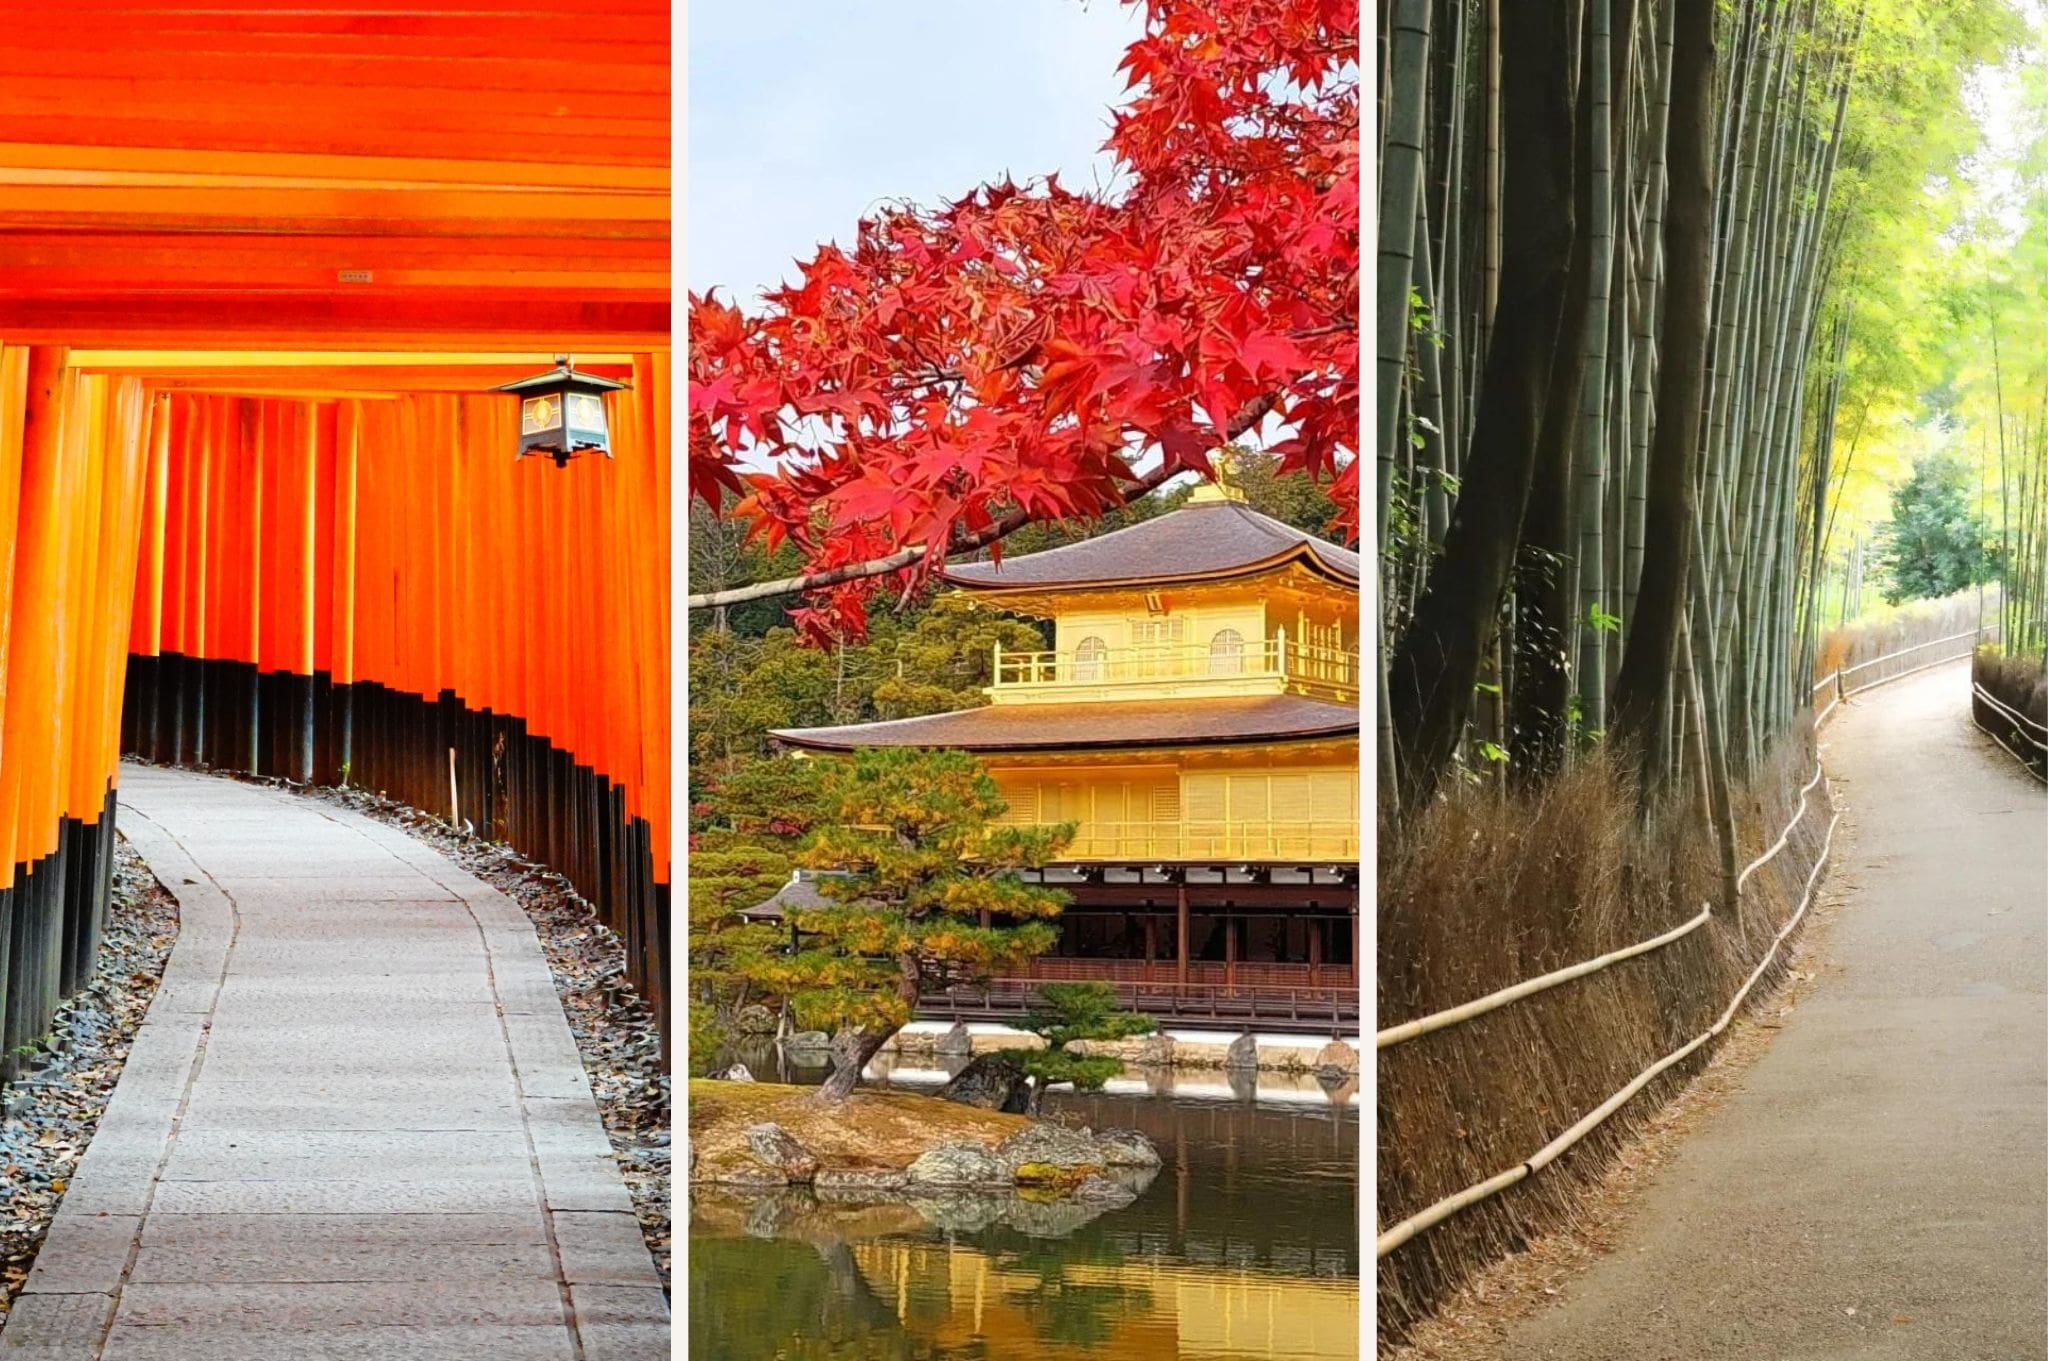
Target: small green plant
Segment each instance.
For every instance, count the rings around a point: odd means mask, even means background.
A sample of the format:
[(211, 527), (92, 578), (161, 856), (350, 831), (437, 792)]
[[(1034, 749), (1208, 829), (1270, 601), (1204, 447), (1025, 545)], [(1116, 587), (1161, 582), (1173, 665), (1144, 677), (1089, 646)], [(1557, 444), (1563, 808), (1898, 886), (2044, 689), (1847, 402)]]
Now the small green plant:
[(1046, 1089), (1067, 1084), (1079, 1091), (1096, 1091), (1124, 1070), (1122, 1061), (1113, 1057), (1077, 1055), (1065, 1048), (1076, 1040), (1112, 1040), (1153, 1033), (1157, 1026), (1151, 1018), (1119, 1009), (1119, 1000), (1112, 985), (1099, 982), (1046, 983), (1039, 987), (1039, 1006), (1027, 1013), (1022, 1026), (1045, 1040), (1045, 1048), (1001, 1050), (1001, 1056), (1015, 1063), (1031, 1080), (1028, 1113), (1037, 1115)]

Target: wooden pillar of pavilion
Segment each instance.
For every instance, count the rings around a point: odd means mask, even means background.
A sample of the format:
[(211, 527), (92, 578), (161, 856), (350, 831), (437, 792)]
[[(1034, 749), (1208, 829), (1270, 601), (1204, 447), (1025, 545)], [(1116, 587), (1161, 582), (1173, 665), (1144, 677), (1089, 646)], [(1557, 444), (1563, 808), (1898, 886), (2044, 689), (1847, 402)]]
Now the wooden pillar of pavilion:
[(1236, 967), (1238, 955), (1238, 938), (1239, 920), (1231, 915), (1226, 904), (1226, 909), (1222, 917), (1225, 939), (1225, 987), (1234, 986), (1236, 981)]
[(1362, 943), (1359, 904), (1359, 889), (1355, 884), (1352, 889), (1350, 909), (1352, 940), (1352, 957), (1350, 969), (1350, 980), (1353, 987), (1360, 986), (1361, 975), (1360, 971)]
[(1189, 981), (1190, 919), (1188, 896), (1186, 882), (1184, 876), (1177, 885), (1176, 907), (1177, 911), (1177, 938), (1176, 975), (1178, 984), (1185, 987)]

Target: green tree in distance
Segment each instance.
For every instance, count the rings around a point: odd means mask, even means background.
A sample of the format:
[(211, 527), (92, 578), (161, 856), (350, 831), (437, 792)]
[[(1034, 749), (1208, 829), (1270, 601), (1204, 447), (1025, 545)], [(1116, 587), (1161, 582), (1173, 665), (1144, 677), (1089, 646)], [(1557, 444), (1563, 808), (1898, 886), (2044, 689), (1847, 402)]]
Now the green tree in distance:
[(1114, 987), (1104, 982), (1044, 983), (1039, 989), (1039, 1004), (1024, 1017), (1022, 1027), (1046, 1041), (1043, 1049), (1016, 1049), (1001, 1051), (1002, 1056), (1017, 1064), (1031, 1079), (1028, 1113), (1038, 1115), (1047, 1088), (1069, 1084), (1079, 1091), (1098, 1091), (1125, 1068), (1121, 1060), (1108, 1056), (1084, 1056), (1070, 1052), (1065, 1046), (1079, 1040), (1114, 1040), (1152, 1033), (1157, 1027), (1151, 1018), (1121, 1009)]
[(1958, 459), (1934, 456), (1918, 463), (1911, 478), (1893, 490), (1891, 520), (1880, 530), (1881, 560), (1891, 580), (1885, 596), (1892, 605), (1907, 599), (1940, 597), (1992, 579), (1997, 573), (1996, 555), (1989, 545), (1994, 536), (1991, 526), (1972, 506), (1974, 495), (1970, 473)]
[(692, 843), (688, 892), (692, 1067), (700, 1073), (724, 1065), (737, 1014), (750, 1004), (780, 1005), (781, 960), (789, 933), (779, 924), (748, 922), (738, 914), (770, 898), (790, 878), (799, 846), (825, 813), (822, 772), (818, 762), (780, 757), (754, 757), (711, 782), (707, 801), (692, 808)]
[(976, 760), (962, 751), (863, 750), (826, 768), (826, 798), (834, 813), (796, 857), (802, 865), (845, 872), (818, 884), (831, 906), (794, 913), (802, 944), (767, 979), (808, 1026), (835, 1031), (832, 1073), (817, 1095), (825, 1103), (843, 1101), (856, 1085), (867, 1062), (909, 1020), (921, 993), (1017, 968), (1053, 945), (1065, 893), (1024, 882), (1017, 871), (1044, 866), (1073, 838), (1074, 826), (998, 826), (1006, 807), (993, 780)]

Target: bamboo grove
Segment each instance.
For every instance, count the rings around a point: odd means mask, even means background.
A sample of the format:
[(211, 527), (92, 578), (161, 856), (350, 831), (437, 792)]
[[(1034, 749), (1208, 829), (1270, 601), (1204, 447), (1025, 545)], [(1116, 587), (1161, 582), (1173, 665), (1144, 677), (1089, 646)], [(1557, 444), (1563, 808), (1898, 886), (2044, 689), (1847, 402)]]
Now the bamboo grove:
[(2043, 670), (2048, 672), (2048, 393), (2029, 411), (2008, 419), (2001, 409), (1997, 448), (2001, 491), (1996, 514), (2002, 587), (2000, 598), (2000, 644), (2007, 657), (2038, 659)]
[(2014, 18), (1995, 0), (1934, 5), (1903, 0), (1618, 0), (1382, 0), (1376, 354), (1382, 669), (1378, 713), (1382, 806), (1415, 805), (1452, 775), (1538, 782), (1602, 738), (1638, 760), (1647, 790), (1711, 786), (1717, 809), (1807, 708), (1840, 411), (1864, 292), (1886, 288), (1882, 261), (1868, 259), (1869, 225), (1949, 152), (1935, 134), (1900, 133), (1887, 109), (1958, 108), (1957, 74), (2014, 36)]

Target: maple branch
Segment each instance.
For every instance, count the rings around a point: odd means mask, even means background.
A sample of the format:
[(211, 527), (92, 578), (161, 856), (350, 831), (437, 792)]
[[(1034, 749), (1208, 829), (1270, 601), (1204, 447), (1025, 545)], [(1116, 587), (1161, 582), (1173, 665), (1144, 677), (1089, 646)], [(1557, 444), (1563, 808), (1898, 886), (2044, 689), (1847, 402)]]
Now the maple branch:
[[(920, 563), (931, 550), (920, 545), (867, 561), (795, 576), (689, 595), (685, 607), (690, 610), (716, 608), (811, 591), (906, 569)], [(1035, 519), (1020, 508), (1000, 517), (981, 530), (958, 537), (950, 543), (943, 555), (948, 558), (993, 544), (1030, 523)], [(1226, 426), (1224, 443), (1233, 441), (1258, 424), (1276, 404), (1278, 394), (1269, 394), (1247, 404)], [(1154, 490), (1180, 469), (1164, 458), (1159, 467), (1135, 478), (1119, 503), (1125, 506)]]
[[(694, 594), (686, 597), (686, 608), (693, 610), (729, 606), (767, 598), (811, 591), (914, 567), (931, 551), (922, 545), (863, 562), (749, 585)], [(1020, 509), (1009, 512), (981, 530), (958, 537), (946, 548), (946, 558), (988, 546), (1032, 522), (1034, 517)], [(1122, 500), (1124, 506), (1157, 488), (1176, 469), (1162, 461), (1160, 467), (1137, 478)]]

